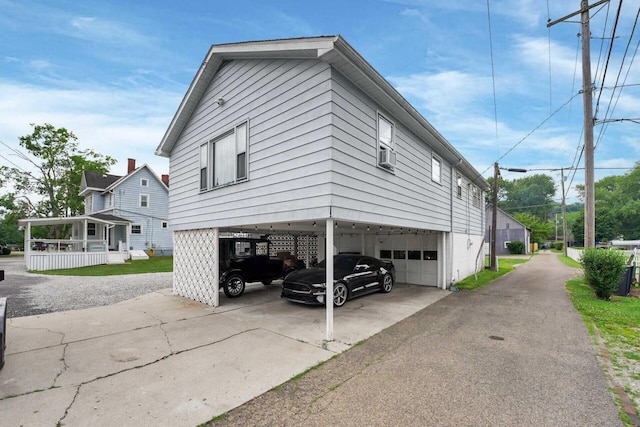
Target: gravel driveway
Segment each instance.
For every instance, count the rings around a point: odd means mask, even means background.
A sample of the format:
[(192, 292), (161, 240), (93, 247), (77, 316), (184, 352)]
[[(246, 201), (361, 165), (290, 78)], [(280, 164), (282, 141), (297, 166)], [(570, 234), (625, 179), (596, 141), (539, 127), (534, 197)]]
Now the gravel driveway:
[(5, 280), (0, 282), (0, 297), (7, 297), (7, 318), (28, 316), (59, 311), (75, 310), (112, 304), (162, 289), (171, 288), (172, 284), (172, 273), (153, 273), (130, 275), (90, 277), (68, 276), (55, 276), (27, 273), (23, 257), (18, 256), (0, 257), (0, 270), (5, 270)]

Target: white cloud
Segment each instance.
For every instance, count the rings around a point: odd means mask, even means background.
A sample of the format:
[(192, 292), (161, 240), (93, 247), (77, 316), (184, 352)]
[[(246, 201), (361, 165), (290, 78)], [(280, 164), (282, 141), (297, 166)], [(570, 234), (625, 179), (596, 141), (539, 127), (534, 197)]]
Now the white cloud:
[(52, 89), (0, 81), (0, 91), (4, 94), (0, 98), (0, 140), (18, 149), (18, 137), (30, 134), (32, 130), (30, 123), (39, 124), (49, 123), (57, 127), (64, 127), (76, 134), (81, 149), (92, 149), (101, 154), (111, 156), (119, 162), (111, 172), (115, 174), (124, 174), (126, 170), (126, 158), (137, 158), (138, 164), (147, 163), (159, 174), (167, 173), (168, 163), (166, 159), (155, 156), (154, 152), (162, 137), (183, 94), (159, 90), (141, 90), (133, 91), (129, 88), (122, 89), (98, 86), (85, 86), (68, 89)]

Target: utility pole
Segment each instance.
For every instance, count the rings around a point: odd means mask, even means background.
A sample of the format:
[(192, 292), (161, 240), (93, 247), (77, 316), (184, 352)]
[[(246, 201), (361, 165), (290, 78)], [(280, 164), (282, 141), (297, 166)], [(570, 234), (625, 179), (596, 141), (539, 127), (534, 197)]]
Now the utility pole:
[(498, 162), (494, 162), (494, 176), (492, 196), (492, 216), (491, 237), (490, 260), (490, 269), (493, 271), (498, 271), (497, 261), (496, 254), (497, 246), (496, 242), (497, 238), (497, 214), (498, 192), (498, 179), (500, 175)]
[(567, 234), (566, 207), (565, 192), (564, 179), (564, 175), (563, 168), (561, 168), (561, 179), (562, 201), (562, 210), (563, 232), (563, 248), (564, 256), (567, 256)]
[(591, 80), (590, 35), (589, 10), (594, 7), (598, 6), (607, 2), (609, 0), (602, 0), (595, 3), (590, 6), (587, 0), (581, 0), (580, 6), (580, 10), (557, 20), (548, 23), (547, 27), (554, 25), (578, 14), (581, 14), (582, 59), (583, 95), (584, 117), (584, 143), (585, 165), (585, 213), (584, 244), (585, 248), (591, 248), (595, 246), (595, 203), (594, 180), (594, 152), (593, 129), (594, 124), (592, 100), (593, 93), (593, 88)]

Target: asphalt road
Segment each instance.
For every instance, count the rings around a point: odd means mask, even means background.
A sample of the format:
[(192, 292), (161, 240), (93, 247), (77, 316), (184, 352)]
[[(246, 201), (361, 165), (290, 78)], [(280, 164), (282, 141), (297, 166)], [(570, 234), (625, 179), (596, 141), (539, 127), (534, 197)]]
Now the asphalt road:
[(540, 253), (527, 263), (483, 289), (454, 293), (331, 360), (297, 380), (286, 383), (232, 411), (211, 426), (259, 425), (264, 426), (418, 426), (620, 426), (618, 411), (596, 355), (596, 349), (579, 315), (573, 307), (564, 288), (566, 281), (575, 276), (576, 271), (562, 264), (555, 254)]

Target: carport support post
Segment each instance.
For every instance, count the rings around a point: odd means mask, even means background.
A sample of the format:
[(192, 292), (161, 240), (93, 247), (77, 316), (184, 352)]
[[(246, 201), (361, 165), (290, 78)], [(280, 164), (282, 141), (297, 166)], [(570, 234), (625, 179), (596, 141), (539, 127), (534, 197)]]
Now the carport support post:
[(326, 236), (325, 255), (326, 273), (325, 277), (326, 291), (325, 299), (326, 311), (326, 342), (333, 341), (333, 295), (334, 291), (333, 286), (334, 267), (333, 262), (334, 230), (334, 220), (330, 218), (326, 220)]
[(219, 307), (219, 283), (220, 269), (218, 264), (220, 259), (219, 254), (220, 251), (219, 246), (219, 228), (213, 228), (213, 260), (214, 258), (213, 266), (214, 264), (213, 273), (213, 303), (214, 307)]

